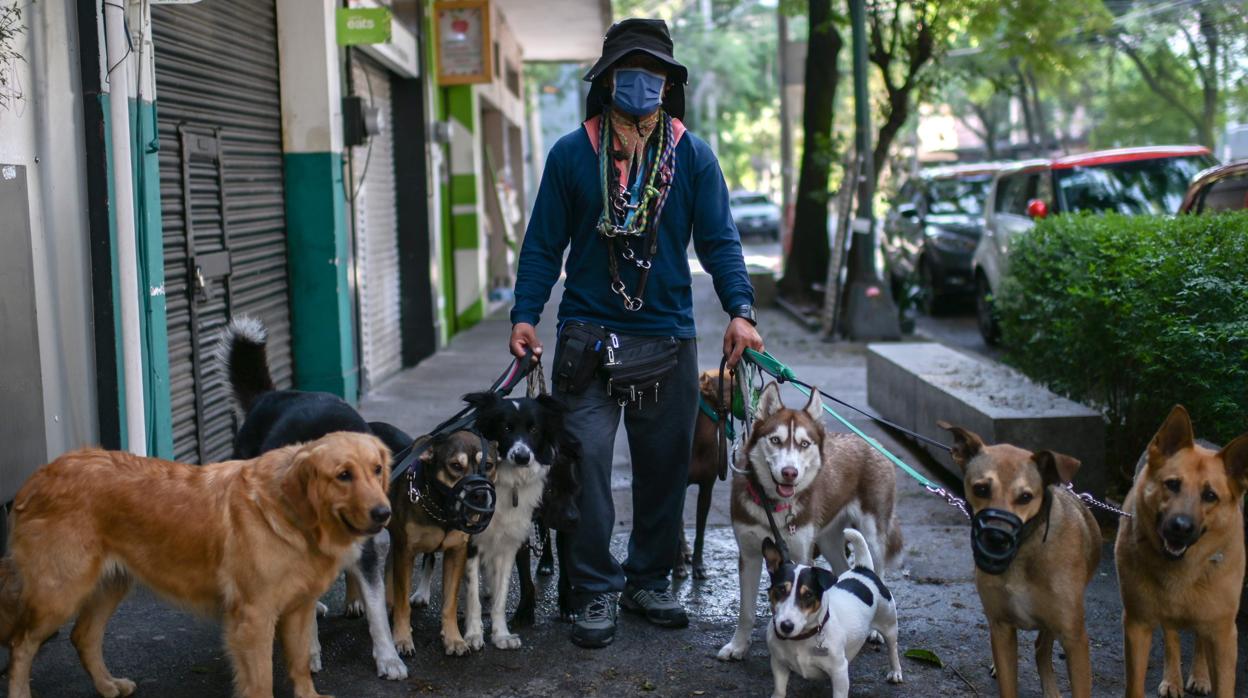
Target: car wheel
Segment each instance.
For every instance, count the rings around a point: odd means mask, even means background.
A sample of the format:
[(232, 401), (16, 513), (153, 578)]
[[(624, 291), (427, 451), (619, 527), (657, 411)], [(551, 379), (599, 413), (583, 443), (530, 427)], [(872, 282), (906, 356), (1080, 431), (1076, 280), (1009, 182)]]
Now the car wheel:
[(976, 312), (978, 328), (986, 344), (996, 346), (1000, 340), (1000, 330), (991, 298), (992, 292), (986, 279), (982, 274), (978, 274), (976, 280)]

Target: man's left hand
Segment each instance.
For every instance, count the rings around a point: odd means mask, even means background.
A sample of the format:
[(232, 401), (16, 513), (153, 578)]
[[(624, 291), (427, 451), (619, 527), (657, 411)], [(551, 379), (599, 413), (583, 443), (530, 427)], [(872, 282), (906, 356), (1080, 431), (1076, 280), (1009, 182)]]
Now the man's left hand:
[(760, 352), (764, 350), (763, 340), (754, 326), (744, 318), (736, 317), (731, 320), (724, 335), (723, 353), (728, 357), (727, 364), (728, 368), (735, 368), (746, 348), (750, 348)]

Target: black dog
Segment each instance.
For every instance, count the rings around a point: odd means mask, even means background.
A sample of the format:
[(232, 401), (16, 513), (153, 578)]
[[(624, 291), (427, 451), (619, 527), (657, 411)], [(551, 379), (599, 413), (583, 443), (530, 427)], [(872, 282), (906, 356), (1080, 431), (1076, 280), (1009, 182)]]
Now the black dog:
[[(327, 434), (342, 431), (374, 434), (396, 455), (412, 443), (412, 437), (392, 425), (381, 422), (367, 422), (354, 408), (337, 396), (327, 393), (276, 389), (268, 367), (265, 329), (259, 321), (246, 317), (237, 317), (225, 329), (218, 348), (218, 358), (225, 364), (236, 401), (245, 418), (234, 440), (234, 458), (249, 459), (273, 449), (317, 439)], [(361, 542), (359, 558), (348, 568), (348, 615), (367, 615), (378, 676), (391, 680), (406, 679), (408, 670), (397, 654), (385, 608), (383, 575), (390, 546), (389, 533), (384, 531)], [(312, 659), (312, 671), (319, 671), (321, 660), (319, 644), (314, 632)]]

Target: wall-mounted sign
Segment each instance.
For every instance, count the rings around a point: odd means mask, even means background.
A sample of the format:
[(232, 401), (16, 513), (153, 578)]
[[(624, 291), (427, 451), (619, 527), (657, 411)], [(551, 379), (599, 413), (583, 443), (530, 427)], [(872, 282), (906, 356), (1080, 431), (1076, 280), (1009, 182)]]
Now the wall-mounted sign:
[(365, 7), (361, 8), (339, 8), (336, 12), (336, 30), (337, 44), (341, 46), (379, 44), (387, 43), (391, 36), (391, 14), (389, 9), (378, 7)]
[(492, 45), (490, 35), (490, 10), (488, 0), (445, 0), (436, 4), (435, 11), (436, 41), (438, 65), (438, 83), (444, 85), (454, 85), (492, 82)]

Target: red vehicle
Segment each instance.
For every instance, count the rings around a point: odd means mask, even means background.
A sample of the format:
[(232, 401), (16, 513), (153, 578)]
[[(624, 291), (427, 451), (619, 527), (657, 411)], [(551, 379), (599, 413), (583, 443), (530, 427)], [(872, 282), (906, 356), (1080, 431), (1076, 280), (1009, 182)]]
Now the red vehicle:
[(986, 342), (994, 344), (999, 335), (992, 298), (1007, 270), (1008, 252), (1013, 240), (1030, 229), (1036, 220), (1050, 214), (1082, 211), (1113, 212), (1129, 215), (1159, 214), (1170, 215), (1178, 213), (1189, 183), (1197, 173), (1215, 163), (1208, 148), (1201, 146), (1157, 146), (1096, 151), (1049, 160), (1030, 160), (1005, 167), (995, 175), (985, 206), (984, 231), (973, 257), (977, 317), (980, 330)]
[(1181, 213), (1201, 213), (1248, 209), (1248, 159), (1207, 169), (1196, 175), (1188, 189), (1180, 209)]

